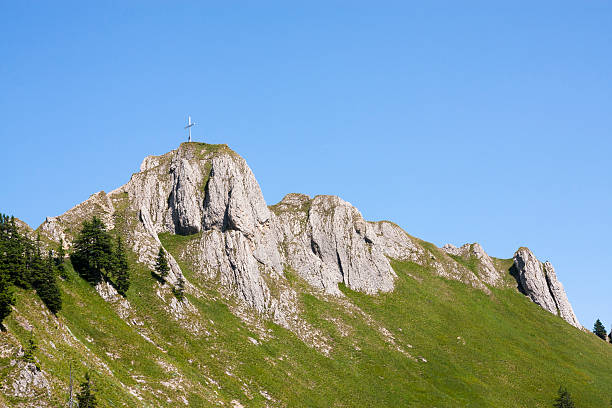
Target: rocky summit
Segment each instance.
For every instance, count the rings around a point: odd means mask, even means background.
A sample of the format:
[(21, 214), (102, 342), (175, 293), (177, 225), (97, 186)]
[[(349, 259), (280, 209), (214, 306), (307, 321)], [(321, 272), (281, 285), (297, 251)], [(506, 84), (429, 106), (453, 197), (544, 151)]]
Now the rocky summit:
[[(54, 249), (61, 241), (69, 254), (83, 222), (96, 216), (129, 246), (133, 285), (124, 297), (105, 281), (90, 288), (74, 271), (60, 283), (65, 307), (56, 317), (44, 310), (30, 291), (18, 289), (18, 300), (1, 341), (4, 406), (58, 406), (65, 403), (71, 363), (80, 382), (86, 369), (94, 373), (101, 406), (438, 406), (541, 406), (557, 390), (560, 377), (578, 385), (584, 375), (590, 378), (591, 400), (605, 397), (591, 390), (612, 382), (612, 375), (596, 375), (597, 367), (576, 373), (581, 360), (559, 360), (559, 355), (578, 350), (595, 353), (594, 361), (612, 354), (581, 327), (550, 262), (541, 263), (528, 248), (519, 248), (512, 259), (491, 258), (478, 243), (439, 247), (411, 236), (391, 221), (366, 221), (357, 208), (337, 196), (288, 194), (278, 204), (268, 205), (247, 162), (227, 146), (185, 142), (177, 149), (160, 156), (148, 156), (126, 184), (110, 192), (99, 192), (60, 216), (48, 217), (37, 229), (44, 245)], [(29, 334), (39, 337), (38, 369), (18, 359)], [(160, 247), (167, 254), (170, 270), (163, 282), (152, 277)], [(177, 298), (172, 292), (180, 280), (185, 285), (185, 297)], [(549, 350), (544, 353), (531, 342), (542, 342)], [(541, 383), (531, 384), (533, 375)]]

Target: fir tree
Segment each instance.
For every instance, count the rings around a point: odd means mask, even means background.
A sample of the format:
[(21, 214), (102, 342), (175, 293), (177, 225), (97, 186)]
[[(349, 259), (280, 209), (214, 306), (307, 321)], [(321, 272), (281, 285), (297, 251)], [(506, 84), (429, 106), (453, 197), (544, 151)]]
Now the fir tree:
[(8, 255), (9, 246), (8, 227), (7, 223), (8, 217), (0, 213), (0, 324), (10, 314), (12, 309), (11, 307), (14, 303), (14, 298), (12, 289), (11, 274), (11, 266), (9, 262)]
[(113, 259), (112, 242), (104, 224), (100, 219), (94, 216), (91, 221), (84, 221), (82, 229), (74, 241), (74, 252), (71, 254), (70, 259), (76, 271), (88, 281), (93, 284), (99, 283), (103, 278), (107, 278), (113, 267)]
[(8, 271), (0, 269), (0, 323), (2, 323), (6, 317), (10, 314), (15, 301), (13, 294), (13, 289), (11, 284), (9, 275)]
[(89, 371), (85, 375), (85, 381), (81, 383), (80, 387), (80, 391), (77, 395), (78, 407), (81, 408), (93, 408), (97, 407), (97, 403), (92, 382), (90, 378)]
[(65, 252), (63, 247), (64, 245), (63, 239), (60, 238), (60, 244), (59, 242), (57, 253), (57, 257), (53, 260), (55, 260), (55, 264), (60, 276), (64, 279), (67, 279), (68, 277), (66, 273), (65, 264)]
[(184, 278), (180, 275), (177, 282), (176, 286), (173, 288), (173, 292), (178, 301), (182, 301), (184, 298), (185, 283)]
[(575, 407), (574, 403), (570, 394), (565, 387), (561, 386), (560, 387), (558, 391), (558, 396), (555, 401), (553, 405), (553, 407), (558, 408), (575, 408)]
[(117, 236), (115, 252), (114, 253), (114, 271), (115, 285), (118, 292), (125, 297), (130, 284), (129, 267), (124, 247), (120, 236)]
[(48, 257), (44, 265), (44, 267), (37, 280), (34, 284), (34, 286), (40, 298), (47, 307), (53, 314), (57, 314), (61, 310), (62, 304), (61, 293), (58, 286), (55, 274), (54, 263), (51, 251), (49, 251)]
[(30, 279), (27, 266), (28, 254), (32, 252), (33, 246), (30, 240), (20, 234), (15, 223), (15, 218), (2, 215), (2, 239), (4, 242), (4, 264), (9, 273), (11, 283), (27, 289), (30, 287)]
[(167, 260), (166, 255), (164, 249), (160, 246), (156, 263), (155, 268), (156, 273), (162, 278), (166, 277), (170, 269)]
[(604, 340), (606, 340), (607, 335), (606, 330), (604, 326), (599, 319), (597, 319), (594, 325), (593, 333), (597, 335), (599, 337)]

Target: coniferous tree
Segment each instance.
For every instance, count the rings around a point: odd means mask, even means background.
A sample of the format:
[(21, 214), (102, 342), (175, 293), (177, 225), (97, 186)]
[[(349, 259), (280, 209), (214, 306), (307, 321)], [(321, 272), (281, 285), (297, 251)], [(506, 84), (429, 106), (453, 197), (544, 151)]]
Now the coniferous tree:
[(8, 217), (0, 213), (0, 324), (10, 314), (12, 309), (11, 307), (14, 303), (14, 298), (12, 289), (11, 268), (8, 255), (9, 247), (8, 224), (7, 226)]
[(173, 292), (178, 301), (182, 301), (184, 298), (185, 283), (184, 278), (180, 275), (177, 282), (176, 286), (173, 288)]
[(5, 265), (9, 272), (10, 280), (13, 284), (25, 288), (30, 288), (30, 279), (28, 271), (28, 262), (29, 256), (33, 251), (33, 243), (26, 237), (21, 235), (17, 228), (14, 217), (9, 217), (3, 214), (2, 218), (3, 230), (3, 237), (5, 249)]
[(65, 264), (65, 251), (63, 247), (64, 244), (63, 239), (60, 238), (60, 242), (58, 246), (57, 255), (57, 257), (53, 260), (55, 260), (55, 264), (60, 276), (65, 279), (69, 278), (68, 277), (66, 273)]
[(8, 271), (4, 270), (0, 270), (0, 323), (2, 323), (6, 317), (10, 314), (15, 301), (13, 294), (13, 289), (11, 284), (9, 275)]
[(97, 403), (95, 395), (95, 391), (88, 371), (85, 375), (85, 381), (81, 383), (80, 391), (77, 395), (78, 407), (81, 408), (93, 408), (97, 407)]
[(117, 235), (116, 246), (114, 256), (114, 271), (115, 283), (117, 290), (121, 295), (126, 296), (126, 294), (130, 284), (129, 267), (126, 254), (123, 245), (121, 237)]
[(107, 278), (113, 267), (113, 254), (111, 237), (106, 230), (104, 223), (98, 218), (94, 216), (91, 221), (84, 221), (80, 232), (74, 242), (74, 252), (71, 254), (70, 259), (76, 271), (88, 281), (93, 284), (99, 283), (103, 278)]
[(164, 249), (160, 246), (156, 263), (155, 268), (156, 273), (162, 278), (165, 278), (170, 270)]
[(33, 285), (42, 301), (53, 314), (57, 314), (61, 310), (62, 304), (61, 293), (58, 286), (55, 274), (54, 263), (51, 251), (49, 251), (48, 257), (40, 274), (37, 281)]
[(606, 340), (606, 334), (607, 336), (606, 330), (604, 326), (599, 319), (597, 319), (594, 325), (593, 333), (595, 334), (599, 337), (604, 340)]
[(575, 406), (572, 398), (570, 394), (565, 387), (561, 386), (560, 387), (558, 391), (558, 395), (553, 405), (553, 407), (558, 408), (575, 408)]

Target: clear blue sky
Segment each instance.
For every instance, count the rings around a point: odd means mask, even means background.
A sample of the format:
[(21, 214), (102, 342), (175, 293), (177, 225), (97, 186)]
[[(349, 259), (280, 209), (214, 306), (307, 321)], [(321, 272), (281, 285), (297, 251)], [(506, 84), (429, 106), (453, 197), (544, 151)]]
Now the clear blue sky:
[(2, 144), (0, 211), (16, 215), (35, 227), (47, 216), (59, 215), (98, 190), (109, 191), (127, 182), (145, 155), (165, 153), (183, 141), (187, 113), (196, 120), (195, 140), (228, 144), (248, 160), (270, 205), (289, 192), (338, 195), (356, 205), (368, 220), (392, 219), (412, 234), (440, 245), (479, 241), (491, 255), (508, 258), (521, 244), (530, 247), (540, 259), (553, 262), (581, 322), (589, 328), (599, 316), (609, 328), (612, 318), (609, 299), (612, 295), (612, 4), (606, 1), (408, 2), (325, 1), (300, 2), (204, 2), (56, 2), (0, 1), (0, 136)]

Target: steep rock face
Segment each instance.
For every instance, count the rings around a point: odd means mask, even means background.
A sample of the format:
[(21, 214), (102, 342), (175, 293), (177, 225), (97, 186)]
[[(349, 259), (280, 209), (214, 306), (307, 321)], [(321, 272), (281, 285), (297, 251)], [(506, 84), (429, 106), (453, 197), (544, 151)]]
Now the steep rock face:
[(497, 270), (492, 260), (484, 250), (481, 245), (477, 243), (465, 244), (458, 248), (451, 244), (444, 245), (441, 249), (447, 253), (452, 255), (461, 257), (469, 261), (472, 257), (476, 259), (480, 279), (486, 283), (493, 286), (497, 286), (502, 282), (503, 274), (501, 271)]
[(514, 267), (517, 274), (517, 281), (522, 292), (534, 302), (551, 313), (560, 316), (569, 323), (576, 327), (581, 327), (570, 305), (562, 285), (557, 279), (554, 269), (550, 263), (542, 264), (529, 249), (524, 247), (518, 249), (514, 256)]
[(250, 169), (242, 157), (227, 155), (213, 157), (210, 178), (207, 185), (207, 192), (204, 207), (203, 225), (204, 229), (237, 230), (249, 237), (253, 237), (256, 228), (269, 220), (270, 214), (258, 184)]
[(61, 239), (64, 240), (65, 245), (68, 246), (74, 237), (74, 233), (79, 230), (83, 220), (90, 219), (93, 215), (97, 215), (111, 230), (114, 226), (113, 214), (115, 209), (111, 199), (105, 192), (101, 191), (91, 196), (85, 201), (69, 210), (65, 213), (56, 217), (47, 217), (40, 227), (40, 231), (50, 239), (57, 242)]
[[(490, 293), (485, 284), (496, 286), (503, 282), (504, 271), (497, 270), (493, 261), (478, 244), (467, 244), (459, 248), (447, 245), (441, 251), (430, 244), (414, 239), (392, 222), (366, 222), (359, 211), (349, 203), (335, 196), (317, 196), (313, 198), (299, 194), (289, 194), (278, 204), (268, 207), (257, 182), (246, 161), (224, 145), (210, 145), (198, 143), (184, 143), (178, 149), (160, 156), (149, 156), (144, 159), (138, 172), (123, 186), (107, 194), (101, 191), (61, 216), (48, 218), (39, 229), (52, 240), (64, 239), (68, 247), (83, 219), (99, 215), (111, 230), (117, 221), (140, 261), (153, 268), (161, 242), (157, 234), (167, 233), (191, 236), (186, 252), (197, 276), (214, 280), (226, 291), (233, 294), (245, 304), (261, 313), (269, 313), (283, 321), (278, 305), (292, 313), (285, 300), (291, 298), (289, 291), (271, 295), (270, 283), (283, 279), (285, 268), (290, 268), (314, 287), (341, 296), (338, 284), (369, 294), (393, 291), (396, 276), (388, 258), (419, 263), (446, 278), (459, 280)], [(531, 255), (521, 251), (515, 258), (521, 288), (532, 300), (553, 313), (559, 312), (570, 324), (578, 324), (552, 266), (543, 266)], [(169, 255), (170, 271), (167, 281), (174, 285), (183, 274), (176, 260)], [(478, 271), (473, 271), (448, 255), (477, 260)], [(187, 282), (188, 290), (196, 289)]]
[(343, 283), (351, 289), (368, 293), (392, 291), (395, 274), (378, 241), (374, 228), (364, 220), (359, 211), (347, 202), (335, 196), (318, 196), (311, 200), (308, 196), (297, 194), (289, 194), (278, 204), (273, 207), (277, 215), (277, 227), (279, 231), (279, 241), (284, 249), (284, 254), (287, 264), (312, 285), (328, 292), (339, 294), (338, 283)]
[(557, 278), (555, 271), (551, 263), (547, 261), (544, 264), (544, 269), (552, 296), (555, 300), (560, 316), (569, 323), (574, 326), (580, 328), (581, 326), (575, 315), (562, 284)]

